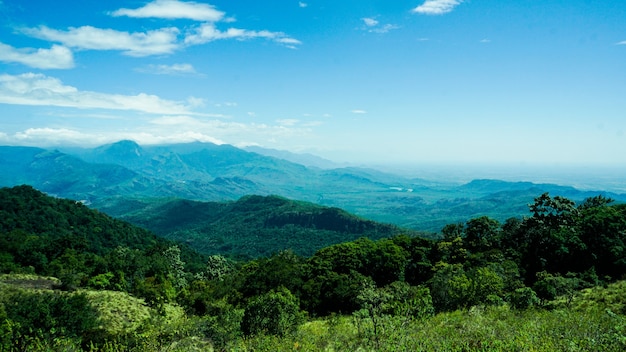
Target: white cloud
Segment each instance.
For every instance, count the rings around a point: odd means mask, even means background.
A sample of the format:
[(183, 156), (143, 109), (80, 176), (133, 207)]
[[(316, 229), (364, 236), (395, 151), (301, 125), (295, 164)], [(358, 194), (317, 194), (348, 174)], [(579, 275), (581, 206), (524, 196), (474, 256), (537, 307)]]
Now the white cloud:
[(492, 41), (489, 39), (485, 39), (487, 38), (480, 40), (480, 43), (489, 43)]
[(102, 29), (89, 26), (84, 26), (76, 28), (71, 27), (66, 31), (62, 31), (43, 26), (35, 28), (27, 28), (22, 30), (24, 33), (33, 37), (54, 42), (59, 42), (68, 47), (80, 49), (97, 50), (120, 50), (126, 55), (139, 57), (153, 55), (164, 54), (168, 54), (178, 49), (177, 38), (179, 33), (178, 29), (173, 27), (165, 28), (143, 32), (130, 33), (111, 29)]
[(190, 107), (198, 108), (199, 107), (204, 107), (206, 104), (205, 100), (201, 98), (192, 97), (188, 97), (190, 98), (187, 98), (187, 102)]
[(367, 32), (381, 33), (381, 34), (389, 32), (391, 30), (396, 29), (399, 27), (397, 26), (392, 24), (388, 24), (380, 25), (379, 21), (373, 18), (362, 18), (363, 23), (364, 21), (365, 26), (363, 29), (369, 31)]
[(617, 45), (626, 45), (626, 41), (622, 41), (617, 43), (615, 44)]
[(192, 75), (197, 73), (194, 67), (191, 64), (185, 63), (184, 64), (160, 65), (154, 65), (152, 64), (145, 67), (136, 69), (138, 72), (155, 74), (160, 75)]
[(0, 42), (0, 61), (18, 63), (35, 68), (44, 69), (68, 69), (74, 67), (74, 61), (72, 51), (64, 46), (54, 45), (49, 49), (42, 49), (26, 48), (18, 49)]
[(155, 0), (140, 8), (134, 9), (123, 8), (111, 13), (114, 16), (124, 16), (136, 18), (152, 18), (175, 19), (187, 19), (199, 21), (217, 22), (224, 18), (225, 13), (217, 10), (211, 5), (202, 3), (192, 2), (186, 2), (174, 0)]
[(10, 135), (4, 133), (0, 133), (0, 143), (9, 145), (48, 146), (67, 145), (96, 146), (114, 142), (121, 140), (133, 140), (143, 145), (193, 142), (197, 141), (202, 142), (208, 142), (216, 144), (224, 144), (224, 142), (209, 135), (193, 131), (189, 131), (173, 133), (160, 133), (132, 131), (105, 131), (89, 132), (63, 128), (29, 128), (29, 129)]
[(350, 111), (355, 114), (366, 114), (367, 112), (367, 111), (360, 109), (357, 109)]
[(82, 133), (78, 131), (64, 128), (30, 128), (26, 130), (16, 133), (12, 136), (8, 136), (4, 137), (9, 141), (27, 143), (33, 142), (40, 143), (44, 145), (51, 145), (60, 143), (64, 141), (71, 141), (78, 144), (87, 142), (91, 143), (102, 139), (102, 137)]
[(306, 8), (308, 5), (309, 4), (302, 2), (300, 2), (298, 3), (300, 8)]
[(302, 136), (309, 135), (311, 131), (310, 127), (299, 127), (293, 126), (297, 121), (292, 123), (288, 120), (278, 120), (276, 125), (269, 125), (261, 123), (243, 123), (239, 122), (214, 119), (201, 119), (182, 115), (180, 116), (166, 116), (154, 119), (150, 121), (151, 126), (144, 126), (143, 130), (155, 136), (168, 135), (176, 135), (180, 136), (188, 134), (192, 131), (195, 133), (207, 136), (235, 145), (247, 141), (256, 141), (256, 143), (271, 139), (288, 139), (292, 138), (297, 139)]
[(206, 43), (212, 41), (226, 39), (233, 39), (244, 40), (258, 38), (262, 38), (270, 40), (290, 46), (301, 44), (301, 42), (295, 39), (289, 37), (285, 34), (281, 32), (273, 32), (265, 30), (260, 31), (256, 31), (234, 28), (230, 28), (225, 31), (221, 31), (215, 27), (215, 25), (211, 23), (205, 23), (195, 29), (193, 33), (188, 35), (185, 39), (185, 43), (190, 45)]
[(194, 104), (185, 103), (161, 99), (157, 96), (143, 93), (136, 95), (109, 94), (89, 91), (80, 91), (72, 86), (64, 85), (59, 79), (35, 73), (28, 73), (19, 75), (0, 75), (0, 103), (19, 105), (44, 106), (53, 106), (90, 109), (130, 110), (155, 114), (194, 114), (191, 110)]
[(124, 139), (133, 140), (143, 145), (152, 144), (183, 143), (196, 141), (209, 142), (217, 144), (246, 145), (253, 144), (264, 145), (270, 142), (278, 147), (284, 148), (288, 145), (302, 142), (304, 138), (311, 137), (314, 124), (301, 127), (252, 123), (244, 123), (214, 119), (196, 118), (185, 115), (171, 115), (152, 119), (146, 124), (135, 124), (125, 123), (119, 127), (113, 124), (106, 130), (82, 130), (63, 128), (38, 127), (11, 134), (0, 132), (0, 144), (11, 145), (47, 146), (75, 144), (85, 146), (95, 146), (113, 142)]
[(366, 26), (371, 27), (378, 25), (379, 21), (376, 20), (372, 18), (362, 18)]
[(293, 126), (297, 125), (300, 121), (296, 119), (280, 119), (275, 121), (281, 126)]
[(413, 9), (412, 12), (421, 14), (432, 15), (439, 15), (451, 12), (458, 5), (464, 1), (462, 0), (426, 0), (423, 4)]
[(374, 28), (370, 30), (370, 32), (381, 33), (386, 33), (392, 30), (399, 28), (398, 26), (391, 24), (384, 24), (386, 25), (379, 26)]
[[(220, 39), (233, 39), (242, 40), (262, 38), (276, 42), (290, 48), (294, 48), (302, 43), (298, 40), (290, 37), (283, 32), (261, 31), (233, 28), (223, 31), (216, 28), (215, 22), (232, 22), (232, 18), (226, 18), (224, 13), (207, 4), (174, 0), (156, 0), (138, 9), (120, 9), (112, 13), (113, 16), (148, 17), (171, 19), (183, 18), (201, 21), (205, 23), (188, 27), (183, 41), (180, 37), (182, 31), (175, 27), (169, 27), (140, 32), (130, 32), (98, 28), (92, 26), (70, 27), (66, 30), (61, 30), (50, 28), (44, 25), (32, 28), (22, 28), (21, 32), (32, 37), (62, 44), (66, 47), (85, 50), (118, 50), (129, 56), (141, 57), (153, 55), (170, 54), (177, 50), (182, 48), (183, 44), (190, 45), (202, 44)], [(61, 46), (54, 46), (55, 53), (60, 55)], [(70, 54), (69, 49), (65, 48)]]

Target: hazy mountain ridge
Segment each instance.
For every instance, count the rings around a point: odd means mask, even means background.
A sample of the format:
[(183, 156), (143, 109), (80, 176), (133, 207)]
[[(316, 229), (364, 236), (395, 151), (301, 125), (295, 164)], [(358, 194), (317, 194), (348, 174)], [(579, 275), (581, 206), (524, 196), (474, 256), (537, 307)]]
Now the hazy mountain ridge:
[[(626, 195), (607, 192), (581, 191), (569, 186), (493, 180), (477, 180), (461, 185), (401, 176), (370, 169), (351, 167), (328, 169), (313, 168), (281, 159), (243, 150), (229, 145), (217, 145), (209, 143), (194, 143), (152, 146), (141, 146), (131, 141), (120, 142), (89, 149), (61, 148), (52, 150), (24, 147), (0, 147), (0, 167), (6, 171), (0, 178), (0, 186), (29, 184), (47, 193), (84, 201), (118, 216), (127, 214), (113, 208), (119, 198), (141, 199), (178, 198), (206, 201), (231, 201), (247, 195), (275, 195), (344, 209), (362, 217), (420, 230), (439, 231), (445, 224), (466, 220), (476, 216), (487, 215), (502, 221), (509, 217), (524, 215), (526, 209), (521, 205), (530, 203), (536, 196), (544, 192), (565, 196), (577, 201), (600, 194), (625, 202)], [(132, 212), (133, 208), (123, 208)]]

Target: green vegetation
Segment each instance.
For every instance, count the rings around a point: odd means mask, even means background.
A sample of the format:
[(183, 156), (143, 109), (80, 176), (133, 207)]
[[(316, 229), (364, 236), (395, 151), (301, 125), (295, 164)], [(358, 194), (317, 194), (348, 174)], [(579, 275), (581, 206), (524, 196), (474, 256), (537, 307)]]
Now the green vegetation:
[[(89, 209), (77, 202), (49, 197), (28, 186), (0, 190), (0, 269), (6, 275), (0, 276), (0, 350), (174, 351), (207, 350), (250, 351), (312, 350), (501, 351), (622, 351), (626, 349), (626, 292), (625, 273), (626, 207), (600, 195), (577, 204), (567, 198), (542, 194), (529, 206), (530, 216), (500, 221), (484, 216), (443, 227), (439, 241), (405, 234), (376, 239), (364, 237), (323, 247), (306, 257), (288, 249), (240, 262), (217, 253), (205, 258), (183, 245), (160, 239), (148, 232)], [(263, 217), (264, 224), (289, 222), (312, 227), (321, 218), (311, 215), (297, 216), (287, 207), (281, 213), (270, 207), (271, 217)], [(268, 201), (288, 206), (290, 202), (278, 197), (250, 197), (230, 205), (248, 211), (253, 208), (266, 209)], [(339, 224), (321, 215), (323, 230), (346, 225), (344, 216)], [(361, 222), (346, 222), (357, 229)], [(331, 214), (342, 214), (330, 207)]]
[(185, 242), (203, 254), (220, 254), (243, 258), (254, 258), (271, 255), (279, 251), (290, 249), (300, 255), (308, 256), (320, 249), (330, 245), (365, 237), (376, 239), (391, 237), (402, 233), (416, 235), (416, 231), (408, 230), (359, 218), (340, 209), (325, 207), (306, 202), (291, 200), (276, 196), (246, 196), (234, 202), (204, 202), (185, 200), (173, 200), (162, 203), (145, 201), (139, 210), (120, 218), (148, 229), (162, 237), (176, 241)]

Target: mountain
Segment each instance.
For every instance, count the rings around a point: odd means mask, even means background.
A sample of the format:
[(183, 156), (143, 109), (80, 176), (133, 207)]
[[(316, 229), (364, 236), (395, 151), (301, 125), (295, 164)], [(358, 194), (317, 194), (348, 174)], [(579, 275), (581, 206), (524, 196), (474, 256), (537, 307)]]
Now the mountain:
[(306, 166), (276, 157), (244, 150), (232, 146), (198, 142), (170, 145), (141, 146), (132, 141), (121, 141), (95, 148), (84, 149), (70, 148), (45, 149), (22, 147), (0, 147), (0, 167), (6, 171), (0, 177), (0, 186), (31, 185), (47, 193), (79, 200), (117, 216), (137, 210), (131, 206), (135, 200), (154, 199), (187, 199), (199, 201), (233, 201), (248, 195), (274, 195), (343, 209), (360, 217), (419, 230), (438, 231), (446, 224), (465, 221), (475, 216), (486, 215), (502, 221), (510, 217), (518, 217), (527, 213), (524, 204), (531, 203), (535, 197), (545, 192), (565, 196), (577, 201), (600, 194), (625, 202), (626, 195), (602, 192), (583, 192), (571, 187), (525, 182), (509, 182), (494, 180), (475, 180), (466, 184), (456, 184), (406, 177), (371, 169), (352, 167), (344, 167), (327, 169)]
[(292, 153), (287, 151), (264, 148), (257, 146), (249, 146), (243, 148), (244, 150), (255, 153), (288, 161), (306, 166), (308, 167), (324, 169), (331, 169), (343, 167), (343, 165), (334, 162), (309, 153)]
[(360, 218), (340, 209), (320, 206), (312, 203), (291, 200), (276, 196), (246, 196), (234, 202), (201, 202), (186, 200), (174, 200), (163, 203), (145, 202), (133, 205), (137, 211), (121, 217), (122, 219), (150, 230), (159, 235), (171, 240), (183, 242), (206, 254), (226, 253), (242, 257), (251, 257), (266, 256), (288, 248), (301, 255), (311, 255), (316, 251), (326, 246), (363, 237), (374, 239), (390, 237), (400, 234), (417, 235), (417, 232)]

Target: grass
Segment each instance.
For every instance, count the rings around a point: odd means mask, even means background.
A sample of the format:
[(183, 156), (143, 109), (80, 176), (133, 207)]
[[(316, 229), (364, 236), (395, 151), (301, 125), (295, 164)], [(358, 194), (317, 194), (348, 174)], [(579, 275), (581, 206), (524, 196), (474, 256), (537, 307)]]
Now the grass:
[[(549, 305), (552, 309), (535, 308), (521, 311), (510, 308), (507, 304), (496, 306), (476, 306), (469, 309), (440, 313), (424, 319), (384, 316), (380, 317), (376, 336), (373, 332), (372, 321), (361, 316), (334, 316), (309, 321), (301, 325), (295, 333), (284, 337), (278, 337), (264, 334), (227, 341), (223, 350), (232, 351), (485, 351), (626, 351), (626, 316), (623, 311), (626, 304), (626, 280), (611, 285), (583, 290), (569, 300), (558, 299)], [(213, 351), (210, 336), (205, 336), (196, 328), (203, 318), (189, 316), (178, 306), (167, 304), (159, 315), (141, 300), (123, 293), (107, 291), (84, 291), (100, 316), (101, 327), (109, 340), (87, 349), (93, 351)], [(34, 339), (31, 345), (34, 351), (76, 350), (78, 342), (70, 340), (41, 341)]]
[(352, 317), (342, 317), (310, 322), (302, 326), (296, 334), (286, 338), (279, 338), (271, 336), (259, 336), (240, 341), (230, 347), (231, 351), (291, 351), (295, 350), (312, 351), (451, 351), (624, 351), (626, 347), (626, 329), (623, 316), (613, 315), (606, 311), (542, 310), (514, 311), (505, 306), (474, 309), (439, 314), (425, 321), (413, 321), (407, 324), (400, 320), (391, 318), (385, 321), (385, 326), (377, 343), (375, 338), (359, 332)]

